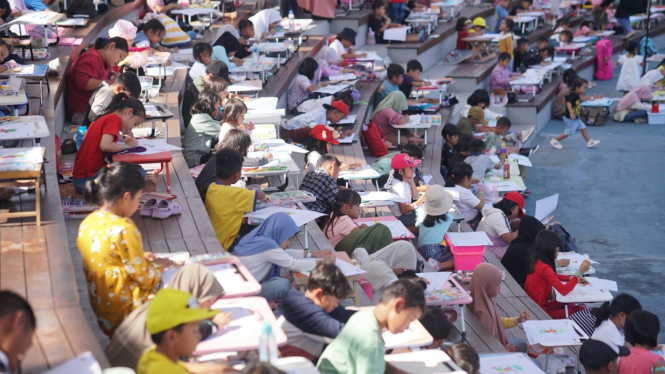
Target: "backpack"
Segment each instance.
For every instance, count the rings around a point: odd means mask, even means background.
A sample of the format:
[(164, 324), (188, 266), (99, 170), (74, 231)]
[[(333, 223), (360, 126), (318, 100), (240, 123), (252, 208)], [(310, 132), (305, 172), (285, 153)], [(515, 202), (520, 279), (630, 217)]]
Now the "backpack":
[(562, 248), (560, 248), (560, 252), (573, 252), (577, 253), (578, 251), (576, 243), (574, 238), (558, 223), (551, 224), (550, 230), (556, 234), (560, 237), (563, 243)]
[(375, 157), (382, 157), (388, 154), (388, 150), (382, 135), (376, 124), (371, 120), (363, 129), (363, 136), (365, 143)]
[(598, 42), (596, 46), (597, 59), (596, 66), (596, 72), (594, 77), (599, 80), (608, 80), (612, 79), (613, 75), (613, 69), (611, 57), (613, 52), (612, 41), (605, 39)]
[(646, 54), (647, 58), (652, 56), (653, 55), (658, 53), (658, 51), (654, 44), (653, 39), (645, 37), (641, 38), (640, 42), (639, 43), (639, 54), (643, 56)]
[(602, 107), (583, 107), (580, 114), (580, 118), (585, 125), (589, 126), (603, 126), (607, 118), (607, 111)]

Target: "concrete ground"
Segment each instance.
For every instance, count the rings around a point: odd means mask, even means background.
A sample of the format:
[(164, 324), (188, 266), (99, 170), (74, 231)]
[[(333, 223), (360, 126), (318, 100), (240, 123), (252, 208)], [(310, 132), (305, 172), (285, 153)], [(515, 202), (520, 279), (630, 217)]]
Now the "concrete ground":
[[(564, 124), (559, 120), (551, 120), (534, 141), (542, 147), (530, 158), (534, 166), (530, 169), (526, 183), (533, 193), (526, 201), (527, 214), (534, 214), (536, 200), (559, 193), (559, 204), (553, 216), (576, 238), (580, 253), (588, 253), (591, 259), (598, 261), (596, 277), (617, 280), (619, 292), (626, 292), (636, 297), (645, 309), (658, 315), (662, 322), (660, 341), (665, 339), (665, 289), (661, 284), (665, 267), (665, 250), (663, 246), (665, 213), (659, 206), (658, 197), (665, 184), (665, 126), (629, 123), (617, 123), (609, 117), (604, 126), (587, 128), (591, 137), (603, 141), (596, 147), (588, 150), (580, 133), (562, 141), (563, 150), (555, 150), (549, 143), (550, 139), (563, 132)], [(619, 98), (623, 95), (615, 89), (619, 72), (617, 68), (612, 81), (596, 81), (597, 87), (586, 92), (603, 93), (607, 97)]]

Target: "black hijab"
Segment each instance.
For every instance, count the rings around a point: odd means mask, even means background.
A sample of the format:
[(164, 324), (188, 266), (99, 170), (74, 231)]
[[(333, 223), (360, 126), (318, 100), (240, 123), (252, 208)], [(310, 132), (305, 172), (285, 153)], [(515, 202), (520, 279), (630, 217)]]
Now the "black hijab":
[(531, 248), (534, 241), (539, 232), (546, 229), (542, 223), (532, 216), (524, 216), (520, 222), (517, 237), (511, 243), (502, 259), (501, 263), (523, 289), (525, 283), (531, 258)]

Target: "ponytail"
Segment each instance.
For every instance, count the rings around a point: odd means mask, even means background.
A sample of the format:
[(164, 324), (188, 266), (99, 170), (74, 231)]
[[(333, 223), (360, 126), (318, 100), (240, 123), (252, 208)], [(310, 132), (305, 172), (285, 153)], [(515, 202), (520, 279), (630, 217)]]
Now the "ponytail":
[(639, 301), (631, 295), (625, 293), (621, 293), (615, 297), (612, 301), (606, 301), (596, 310), (594, 314), (596, 318), (595, 327), (598, 328), (602, 322), (616, 316), (622, 312), (627, 316), (634, 311), (643, 309)]
[(140, 31), (144, 33), (144, 35), (147, 31), (160, 32), (166, 32), (165, 26), (162, 24), (160, 20), (154, 18), (144, 23), (139, 24), (137, 27), (137, 31)]
[(116, 162), (108, 166), (104, 166), (93, 179), (86, 182), (83, 195), (86, 202), (90, 204), (101, 205), (105, 203), (112, 205), (124, 196), (127, 191), (133, 196), (145, 188), (145, 179), (139, 167), (136, 165), (124, 162)]
[(323, 231), (327, 237), (329, 233), (334, 236), (333, 227), (336, 221), (345, 214), (341, 212), (343, 205), (347, 205), (351, 206), (356, 205), (361, 203), (361, 197), (357, 192), (350, 189), (340, 189), (335, 199), (334, 204), (333, 210), (330, 217), (324, 226)]
[(108, 38), (100, 38), (95, 39), (94, 47), (96, 50), (100, 50), (104, 48), (111, 43), (115, 43), (115, 48), (116, 48), (128, 53), (129, 51), (129, 47), (126, 39), (118, 37)]
[(105, 111), (104, 115), (118, 111), (124, 109), (129, 108), (133, 110), (133, 114), (140, 117), (145, 117), (145, 109), (142, 102), (135, 98), (131, 98), (126, 94), (124, 92), (120, 92), (114, 96), (111, 102)]
[(471, 178), (473, 175), (473, 169), (469, 163), (462, 162), (455, 165), (450, 176), (446, 181), (445, 187), (454, 187), (461, 182), (467, 177)]

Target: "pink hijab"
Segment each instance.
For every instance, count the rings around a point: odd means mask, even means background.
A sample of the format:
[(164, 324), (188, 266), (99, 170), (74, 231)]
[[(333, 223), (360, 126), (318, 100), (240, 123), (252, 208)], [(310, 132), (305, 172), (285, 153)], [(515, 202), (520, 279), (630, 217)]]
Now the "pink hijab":
[(643, 100), (649, 100), (653, 98), (651, 87), (645, 85), (641, 85), (632, 90), (621, 99), (613, 111), (619, 112), (629, 108), (632, 105)]
[(488, 263), (481, 263), (475, 268), (469, 288), (473, 301), (468, 307), (481, 322), (504, 346), (509, 343), (498, 308), (494, 299), (497, 296), (502, 276), (501, 271), (493, 265)]

